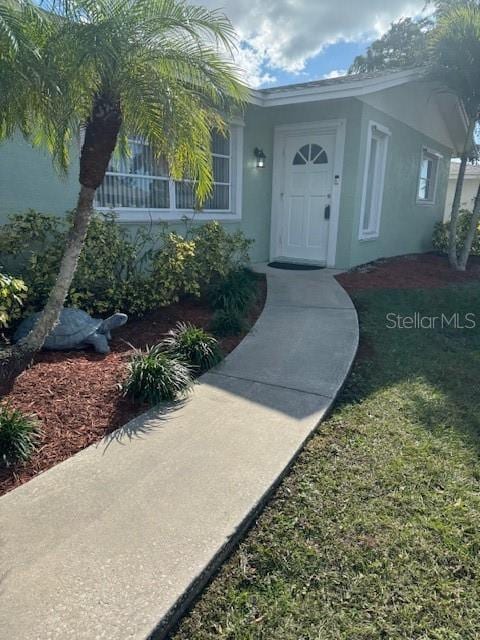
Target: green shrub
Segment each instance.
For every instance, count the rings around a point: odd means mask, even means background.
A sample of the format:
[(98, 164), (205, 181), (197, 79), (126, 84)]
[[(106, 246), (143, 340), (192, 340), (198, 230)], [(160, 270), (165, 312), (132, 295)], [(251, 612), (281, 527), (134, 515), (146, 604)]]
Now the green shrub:
[[(156, 308), (170, 304), (186, 294), (198, 295), (213, 278), (225, 275), (248, 261), (248, 248), (251, 243), (240, 231), (229, 235), (216, 221), (187, 229), (186, 237), (171, 231), (164, 225), (156, 234), (142, 226), (135, 235), (130, 234), (125, 226), (117, 223), (114, 213), (96, 213), (92, 218), (74, 279), (65, 304), (81, 308), (94, 315), (105, 315), (119, 310), (138, 316)], [(11, 216), (10, 221), (0, 229), (0, 260), (13, 275), (23, 278), (28, 289), (26, 310), (30, 312), (43, 308), (56, 277), (72, 218), (70, 214), (63, 218), (31, 211)]]
[(180, 295), (187, 294), (200, 295), (200, 284), (195, 270), (196, 250), (195, 242), (184, 238), (175, 232), (165, 232), (161, 238), (161, 246), (152, 254), (151, 271), (151, 277), (157, 286), (158, 306), (169, 305), (172, 301), (177, 301)]
[(202, 329), (189, 323), (178, 322), (174, 329), (170, 330), (164, 342), (166, 349), (174, 355), (202, 372), (209, 369), (219, 362), (222, 358), (222, 354), (217, 341), (214, 337)]
[[(432, 243), (435, 249), (444, 253), (448, 252), (450, 221), (446, 223), (439, 222), (435, 226), (432, 239)], [(471, 224), (472, 213), (467, 210), (461, 210), (459, 214), (457, 229), (457, 247), (459, 250), (464, 246), (467, 234)], [(472, 246), (471, 255), (480, 255), (480, 226), (477, 230)]]
[(58, 271), (66, 234), (66, 222), (58, 217), (30, 210), (23, 214), (11, 215), (9, 222), (1, 227), (0, 236), (0, 254), (2, 263), (10, 273), (22, 278), (28, 288), (28, 295), (25, 302), (25, 308), (29, 311), (40, 310), (45, 303)]
[(237, 335), (244, 332), (247, 328), (247, 324), (242, 314), (237, 309), (231, 308), (219, 309), (213, 315), (211, 326), (211, 330), (215, 333), (220, 336)]
[(34, 417), (25, 415), (19, 410), (12, 407), (7, 404), (2, 404), (0, 407), (0, 465), (9, 466), (14, 463), (20, 461), (27, 461), (33, 452), (38, 443), (41, 433), (40, 427), (38, 421)]
[(27, 288), (23, 280), (0, 273), (0, 327), (8, 327), (12, 321), (20, 316), (23, 304), (27, 294)]
[[(121, 309), (125, 296), (125, 284), (138, 270), (140, 243), (130, 239), (124, 227), (117, 224), (112, 214), (95, 214), (92, 218), (74, 278), (66, 301), (67, 305), (81, 308), (92, 314), (106, 314)], [(24, 279), (28, 287), (27, 307), (31, 311), (43, 308), (57, 275), (72, 217), (69, 213), (65, 218), (30, 211), (25, 214), (11, 215), (10, 222), (2, 227), (0, 233), (0, 257)]]
[(173, 401), (180, 394), (188, 390), (192, 383), (191, 372), (189, 366), (165, 350), (164, 346), (160, 344), (143, 350), (135, 350), (128, 367), (127, 379), (123, 385), (123, 393), (139, 401), (148, 403), (152, 405), (162, 401)]
[(249, 249), (254, 242), (248, 238), (239, 230), (229, 234), (218, 222), (212, 221), (195, 228), (187, 233), (187, 237), (192, 239), (195, 244), (195, 278), (200, 284), (208, 283), (216, 276), (225, 277), (231, 270), (237, 270), (249, 263)]
[(232, 309), (241, 312), (245, 312), (254, 303), (257, 293), (257, 289), (255, 277), (253, 273), (246, 268), (230, 271), (224, 278), (218, 278), (209, 285), (207, 295), (212, 308), (217, 309)]

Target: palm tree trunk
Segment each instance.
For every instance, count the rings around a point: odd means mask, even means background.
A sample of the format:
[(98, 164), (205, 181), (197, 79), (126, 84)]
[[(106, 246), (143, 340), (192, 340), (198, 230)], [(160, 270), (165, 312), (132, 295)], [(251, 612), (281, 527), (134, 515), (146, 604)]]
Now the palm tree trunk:
[(41, 348), (46, 338), (58, 320), (59, 315), (64, 303), (74, 276), (93, 210), (93, 205), (95, 190), (82, 185), (79, 194), (72, 228), (69, 234), (56, 281), (41, 315), (34, 328), (21, 342), (28, 351), (35, 352)]
[(449, 233), (448, 256), (451, 267), (458, 270), (459, 266), (458, 261), (457, 235), (458, 221), (461, 197), (468, 158), (468, 154), (464, 153), (461, 157), (461, 161), (458, 174), (450, 219)]
[(69, 234), (65, 250), (54, 286), (50, 293), (48, 300), (39, 318), (31, 332), (14, 346), (2, 352), (0, 356), (0, 394), (7, 392), (10, 384), (16, 376), (29, 366), (35, 353), (41, 349), (45, 340), (57, 322), (74, 275), (87, 231), (93, 209), (94, 189), (82, 185), (80, 190), (72, 228)]
[(458, 174), (452, 207), (450, 221), (448, 255), (451, 267), (460, 271), (457, 242), (457, 234), (459, 211), (464, 180), (469, 154), (468, 153), (476, 123), (475, 119), (471, 119), (467, 134)]
[(472, 245), (476, 235), (478, 232), (478, 227), (480, 219), (480, 184), (477, 191), (470, 225), (464, 245), (462, 249), (460, 257), (459, 256), (458, 270), (465, 271), (466, 269), (471, 250)]
[(99, 94), (95, 99), (91, 115), (85, 130), (85, 138), (80, 157), (80, 173), (79, 180), (81, 186), (75, 211), (72, 228), (68, 236), (66, 246), (57, 277), (46, 304), (32, 331), (23, 339), (11, 348), (0, 353), (0, 393), (4, 393), (13, 379), (30, 364), (36, 351), (42, 348), (45, 340), (57, 322), (73, 279), (84, 242), (93, 210), (93, 203), (96, 190), (101, 184), (116, 144), (122, 119), (119, 102)]

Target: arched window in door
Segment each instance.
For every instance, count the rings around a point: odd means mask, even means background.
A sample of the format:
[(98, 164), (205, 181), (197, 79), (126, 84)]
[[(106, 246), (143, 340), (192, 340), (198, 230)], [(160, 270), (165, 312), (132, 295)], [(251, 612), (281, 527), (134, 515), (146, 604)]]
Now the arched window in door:
[(304, 145), (298, 150), (293, 159), (293, 165), (306, 165), (310, 163), (316, 165), (328, 163), (328, 158), (324, 149), (318, 144), (313, 143)]

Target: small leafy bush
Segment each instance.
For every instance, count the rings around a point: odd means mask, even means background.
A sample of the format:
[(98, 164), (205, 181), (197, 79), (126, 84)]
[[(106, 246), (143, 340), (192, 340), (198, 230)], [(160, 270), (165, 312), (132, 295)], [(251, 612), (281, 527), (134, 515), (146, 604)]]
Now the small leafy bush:
[[(198, 297), (212, 279), (224, 276), (248, 262), (248, 249), (251, 244), (240, 231), (229, 233), (215, 221), (187, 228), (185, 237), (169, 230), (167, 225), (161, 226), (155, 234), (142, 225), (135, 235), (130, 233), (125, 225), (118, 224), (114, 213), (95, 213), (90, 224), (85, 243), (67, 299), (66, 304), (83, 309), (93, 315), (104, 315), (117, 311), (125, 311), (134, 316), (140, 316), (159, 307), (171, 304), (187, 293)], [(9, 222), (0, 228), (0, 260), (10, 272), (24, 281), (29, 290), (25, 305), (27, 312), (37, 311), (43, 308), (58, 272), (67, 234), (72, 222), (72, 214), (62, 217), (44, 214), (31, 210), (25, 213), (11, 216)]]
[[(67, 305), (81, 308), (92, 314), (107, 314), (120, 309), (125, 297), (125, 284), (139, 269), (144, 237), (130, 239), (125, 229), (115, 221), (115, 215), (107, 214), (94, 214), (90, 223), (85, 243), (67, 299)], [(55, 282), (65, 245), (66, 237), (72, 223), (72, 213), (62, 218), (30, 210), (26, 213), (11, 216), (9, 222), (0, 228), (0, 255), (5, 264), (9, 265), (10, 270), (23, 278), (28, 287), (27, 310), (34, 311), (42, 309)]]
[(228, 308), (226, 309), (218, 309), (213, 316), (211, 326), (211, 330), (216, 334), (220, 336), (237, 335), (244, 332), (247, 328), (247, 324), (243, 315), (236, 308)]
[(25, 299), (27, 295), (27, 288), (22, 279), (12, 277), (4, 273), (0, 273), (0, 327), (8, 327), (12, 321), (20, 316)]
[(222, 354), (217, 340), (211, 335), (202, 329), (189, 323), (178, 322), (174, 329), (170, 330), (164, 342), (166, 349), (175, 356), (189, 364), (196, 369), (202, 372), (209, 369), (219, 362), (222, 358)]
[[(446, 223), (439, 222), (435, 226), (432, 239), (432, 243), (435, 249), (444, 253), (448, 252), (450, 221)], [(460, 210), (457, 227), (457, 248), (460, 250), (464, 245), (470, 226), (472, 214), (469, 210)], [(471, 255), (480, 255), (480, 228), (478, 228), (472, 244)]]
[(256, 281), (253, 273), (249, 270), (244, 268), (232, 271), (222, 278), (219, 278), (212, 282), (208, 288), (207, 296), (212, 308), (222, 310), (232, 309), (241, 312), (246, 312), (255, 301), (257, 293)]
[(162, 237), (160, 248), (152, 254), (151, 276), (157, 285), (158, 306), (163, 306), (178, 300), (180, 294), (192, 294), (198, 296), (200, 292), (200, 285), (195, 272), (196, 248), (195, 241), (186, 239), (175, 232), (165, 232)]
[(217, 221), (212, 221), (194, 228), (187, 232), (187, 238), (191, 238), (195, 244), (195, 251), (194, 278), (201, 284), (208, 283), (215, 277), (224, 277), (232, 271), (238, 270), (249, 263), (249, 249), (253, 243), (252, 239), (247, 239), (243, 233), (238, 230), (232, 233), (227, 232)]
[(27, 416), (19, 410), (12, 407), (7, 404), (2, 404), (0, 407), (0, 466), (9, 466), (19, 461), (23, 462), (28, 460), (37, 446), (41, 433), (39, 422), (32, 416)]
[(162, 401), (171, 401), (190, 388), (192, 381), (191, 372), (189, 366), (179, 359), (166, 351), (163, 345), (159, 344), (142, 350), (135, 350), (128, 367), (127, 379), (123, 385), (123, 392), (136, 400), (154, 405)]

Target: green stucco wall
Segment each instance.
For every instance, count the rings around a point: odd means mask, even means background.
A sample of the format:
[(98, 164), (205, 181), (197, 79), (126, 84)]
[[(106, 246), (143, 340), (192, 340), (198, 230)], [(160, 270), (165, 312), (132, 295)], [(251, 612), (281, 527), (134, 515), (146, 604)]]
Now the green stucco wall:
[[(257, 239), (252, 254), (253, 260), (264, 261), (269, 259), (272, 186), (273, 148), (274, 128), (279, 125), (312, 122), (324, 120), (346, 119), (346, 142), (345, 146), (337, 253), (337, 263), (345, 266), (349, 263), (350, 227), (354, 212), (356, 178), (358, 170), (358, 148), (360, 141), (360, 124), (362, 109), (361, 103), (355, 100), (346, 99), (335, 101), (289, 105), (268, 108), (251, 106), (247, 109), (245, 116), (244, 151), (245, 160), (243, 194), (242, 228), (248, 236)], [(262, 148), (267, 156), (265, 169), (256, 169), (253, 152), (256, 146)]]
[(19, 137), (0, 145), (0, 223), (6, 222), (8, 214), (22, 212), (30, 208), (48, 213), (61, 214), (74, 207), (78, 191), (78, 146), (73, 146), (71, 167), (67, 176), (61, 176), (53, 169), (51, 159), (47, 152), (33, 148), (21, 138)]
[[(381, 257), (430, 250), (433, 224), (442, 217), (448, 178), (449, 150), (397, 120), (357, 99), (345, 99), (333, 101), (290, 105), (266, 108), (251, 105), (246, 108), (244, 134), (242, 221), (224, 223), (229, 230), (241, 228), (247, 236), (255, 240), (252, 252), (252, 261), (258, 262), (269, 260), (274, 127), (279, 125), (341, 119), (346, 119), (346, 132), (336, 258), (336, 267), (347, 268)], [(8, 214), (32, 208), (45, 212), (61, 214), (74, 206), (78, 188), (78, 146), (73, 147), (72, 164), (68, 176), (63, 178), (56, 174), (47, 153), (32, 148), (20, 138), (0, 146), (0, 223), (5, 221)], [(368, 126), (370, 119), (384, 125), (391, 130), (388, 152), (383, 204), (379, 239), (360, 241), (358, 237)], [(422, 146), (428, 146), (442, 154), (435, 206), (416, 204), (416, 195)], [(267, 157), (265, 169), (256, 169), (253, 151), (255, 147), (262, 147)], [(172, 223), (172, 229), (182, 232), (185, 228), (182, 223)], [(137, 225), (128, 224), (132, 232)]]
[[(432, 247), (431, 241), (433, 228), (436, 222), (442, 220), (447, 187), (450, 161), (450, 150), (405, 124), (362, 102), (361, 132), (359, 150), (359, 169), (357, 179), (353, 224), (350, 229), (350, 267), (383, 257), (429, 251)], [(379, 238), (359, 241), (359, 232), (363, 183), (366, 158), (368, 127), (370, 120), (389, 128), (391, 133), (388, 150)], [(439, 168), (435, 204), (418, 204), (416, 200), (422, 150), (423, 146), (430, 148), (443, 156), (439, 163)]]

